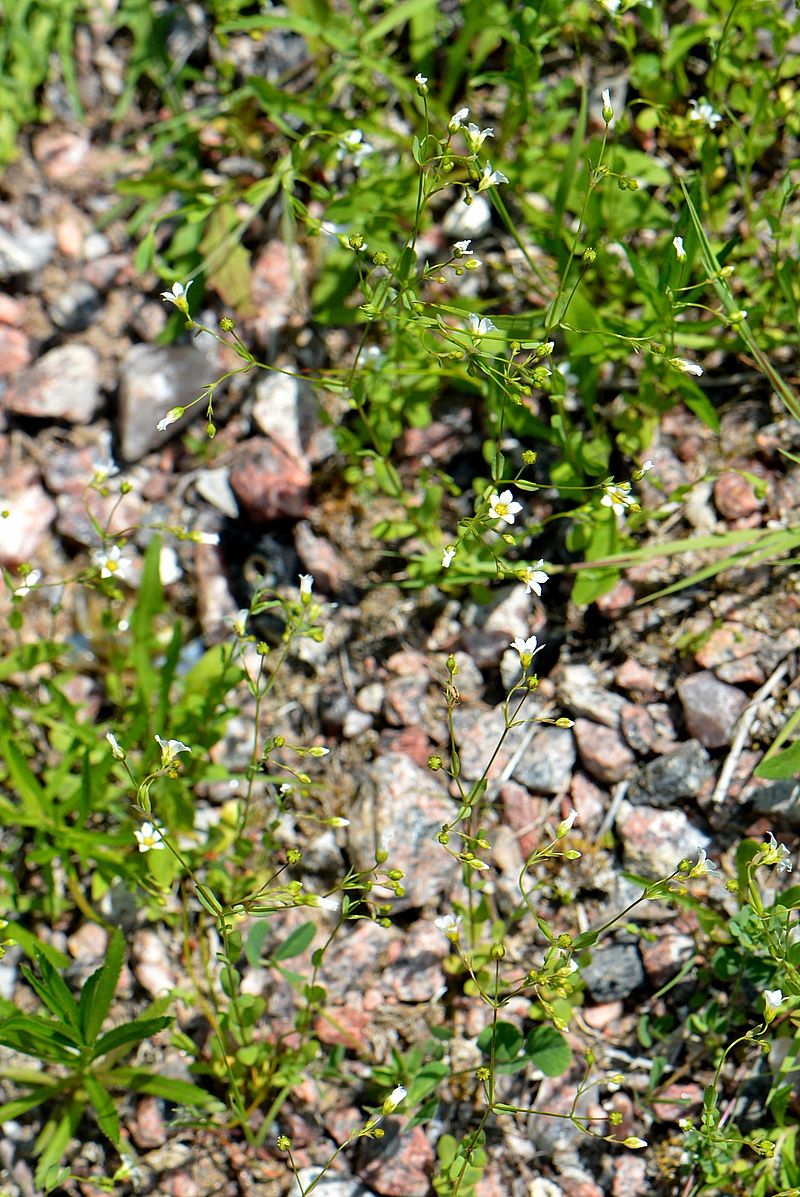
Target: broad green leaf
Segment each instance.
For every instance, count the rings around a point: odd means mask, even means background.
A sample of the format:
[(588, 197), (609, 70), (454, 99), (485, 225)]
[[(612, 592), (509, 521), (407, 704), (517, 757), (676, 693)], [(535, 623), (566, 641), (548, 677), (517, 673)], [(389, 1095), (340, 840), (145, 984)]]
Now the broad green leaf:
[(525, 1054), (537, 1068), (547, 1076), (554, 1077), (562, 1075), (569, 1068), (572, 1058), (571, 1050), (564, 1036), (554, 1028), (546, 1025), (540, 1025), (532, 1030), (528, 1035), (525, 1042)]
[(755, 776), (766, 779), (775, 780), (789, 779), (800, 774), (800, 739), (786, 749), (773, 755), (765, 757), (758, 765), (755, 770)]
[(286, 960), (302, 954), (311, 945), (316, 933), (315, 923), (307, 922), (294, 930), (271, 956), (271, 960), (277, 962)]

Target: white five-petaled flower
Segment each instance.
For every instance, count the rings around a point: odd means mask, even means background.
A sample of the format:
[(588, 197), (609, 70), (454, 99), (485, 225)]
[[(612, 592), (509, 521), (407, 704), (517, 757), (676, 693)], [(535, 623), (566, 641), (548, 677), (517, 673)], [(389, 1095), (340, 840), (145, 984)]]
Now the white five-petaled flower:
[(476, 124), (470, 123), (464, 130), (464, 136), (469, 148), (470, 152), (474, 154), (478, 152), (486, 138), (494, 136), (494, 128), (486, 128), (482, 130)]
[(407, 1095), (407, 1090), (402, 1086), (397, 1086), (385, 1100), (382, 1107), (382, 1112), (385, 1116), (391, 1114), (396, 1108), (403, 1101)]
[(722, 120), (722, 116), (713, 109), (713, 107), (707, 99), (704, 98), (699, 102), (693, 99), (689, 101), (691, 111), (689, 115), (689, 120), (693, 122), (702, 122), (708, 128), (713, 131)]
[(491, 187), (496, 186), (502, 183), (508, 183), (508, 178), (500, 171), (493, 170), (490, 163), (485, 163), (478, 187), (479, 194)]
[(179, 282), (173, 283), (171, 290), (161, 293), (161, 298), (165, 301), (173, 304), (182, 311), (186, 312), (188, 308), (187, 296), (193, 280), (190, 280), (185, 287)]
[(511, 490), (506, 490), (498, 495), (495, 491), (490, 497), (489, 518), (501, 520), (509, 524), (514, 524), (516, 516), (522, 509), (522, 504), (515, 501)]
[(475, 312), (470, 312), (468, 317), (469, 321), (469, 331), (475, 337), (481, 337), (493, 331), (496, 331), (496, 327), (488, 317), (479, 317)]
[(420, 73), (415, 76), (415, 84), (420, 88), (427, 86), (428, 78), (424, 76)]
[(309, 574), (299, 574), (301, 600), (308, 601), (311, 597), (314, 580), (313, 576)]
[(510, 647), (516, 650), (519, 655), (521, 663), (525, 669), (529, 666), (534, 656), (544, 648), (545, 644), (538, 644), (537, 636), (533, 635), (527, 638), (519, 636), (510, 643)]
[(187, 745), (180, 741), (175, 739), (163, 740), (159, 735), (155, 735), (155, 739), (161, 750), (161, 767), (166, 768), (174, 761), (178, 754), (185, 752), (191, 753), (192, 749)]
[(673, 248), (674, 248), (677, 260), (681, 262), (685, 261), (687, 256), (685, 250), (683, 238), (680, 236), (675, 236), (672, 241)]
[(549, 580), (547, 573), (540, 568), (543, 564), (543, 559), (540, 559), (535, 566), (526, 569), (521, 575), (521, 579), (525, 584), (527, 594), (534, 593), (541, 598), (541, 586)]
[(448, 545), (443, 552), (441, 564), (443, 568), (448, 569), (456, 554), (456, 549), (453, 545)]
[(790, 852), (785, 844), (777, 842), (771, 830), (768, 834), (771, 857), (768, 863), (774, 863), (778, 873), (791, 872), (793, 866)]
[(681, 372), (691, 376), (699, 377), (703, 375), (704, 371), (700, 365), (687, 359), (676, 357), (668, 359), (670, 364)]
[(764, 990), (765, 1017), (767, 1021), (771, 1021), (779, 1011), (784, 1001), (784, 995), (780, 989), (773, 990)]
[(604, 492), (601, 498), (601, 505), (612, 508), (615, 514), (623, 514), (627, 508), (633, 505), (635, 501), (631, 493), (630, 483), (626, 482), (619, 483), (607, 482), (603, 487)]
[(448, 123), (448, 129), (450, 133), (454, 133), (463, 126), (464, 122), (469, 115), (469, 107), (464, 107), (455, 112)]
[(151, 850), (163, 850), (165, 846), (163, 835), (163, 829), (157, 824), (146, 820), (139, 828), (134, 829), (134, 835), (138, 843), (140, 853), (145, 853)]
[(434, 920), (434, 925), (440, 930), (453, 942), (457, 942), (459, 938), (462, 919), (461, 915), (455, 916), (451, 913)]
[(23, 583), (14, 590), (14, 596), (21, 598), (26, 596), (42, 577), (42, 570), (34, 569), (25, 575)]
[(185, 413), (185, 408), (182, 406), (176, 406), (169, 410), (165, 416), (157, 423), (156, 427), (158, 431), (164, 431), (172, 424), (178, 421)]
[(115, 759), (122, 761), (126, 759), (125, 751), (122, 748), (111, 731), (107, 732), (105, 737), (111, 749), (112, 755)]
[(92, 555), (95, 566), (99, 567), (101, 572), (101, 578), (108, 578), (115, 577), (124, 578), (126, 569), (132, 564), (132, 559), (122, 555), (122, 551), (119, 545), (114, 545), (109, 551), (103, 550), (95, 550)]
[(698, 857), (696, 862), (689, 871), (689, 878), (695, 878), (710, 874), (717, 871), (719, 867), (716, 863), (708, 859), (704, 848), (698, 849)]
[(463, 240), (454, 243), (453, 250), (453, 256), (457, 258), (465, 256), (471, 252), (471, 240)]

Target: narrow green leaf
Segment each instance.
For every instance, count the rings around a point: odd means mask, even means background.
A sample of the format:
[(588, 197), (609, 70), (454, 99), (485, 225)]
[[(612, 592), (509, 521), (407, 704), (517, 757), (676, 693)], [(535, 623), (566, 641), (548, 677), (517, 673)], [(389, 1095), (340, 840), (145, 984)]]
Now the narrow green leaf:
[(120, 931), (116, 928), (110, 937), (105, 963), (90, 976), (83, 989), (79, 1004), (79, 1016), (85, 1042), (93, 1044), (97, 1038), (110, 1008), (121, 972), (124, 950), (124, 940)]
[(173, 1019), (167, 1016), (163, 1016), (158, 1018), (138, 1020), (115, 1028), (97, 1041), (92, 1052), (91, 1059), (95, 1060), (107, 1053), (127, 1045), (145, 1040), (153, 1036), (171, 1024)]
[(119, 1118), (113, 1100), (108, 1092), (96, 1077), (87, 1074), (84, 1078), (84, 1086), (89, 1097), (99, 1127), (102, 1132), (117, 1148), (120, 1144), (120, 1131)]

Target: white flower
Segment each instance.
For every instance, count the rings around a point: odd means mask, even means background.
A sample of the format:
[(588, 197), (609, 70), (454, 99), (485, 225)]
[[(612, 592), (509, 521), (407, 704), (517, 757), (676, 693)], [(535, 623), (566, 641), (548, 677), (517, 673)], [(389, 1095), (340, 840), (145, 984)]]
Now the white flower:
[(236, 634), (242, 637), (246, 634), (246, 628), (247, 622), (250, 612), (248, 608), (244, 608), (239, 610), (235, 616), (229, 616), (227, 622), (229, 622)]
[(185, 413), (185, 408), (182, 406), (176, 406), (168, 411), (165, 417), (157, 423), (156, 427), (158, 431), (164, 431), (172, 424), (178, 421)]
[(773, 990), (764, 990), (765, 1017), (767, 1021), (771, 1021), (779, 1011), (784, 1001), (784, 995), (780, 989)]
[(509, 524), (514, 524), (516, 515), (522, 510), (522, 504), (514, 501), (512, 491), (506, 490), (500, 494), (494, 493), (490, 496), (489, 518), (501, 520)]
[(463, 240), (455, 243), (453, 247), (453, 255), (457, 258), (464, 256), (471, 252), (471, 240)]
[(201, 531), (194, 531), (189, 534), (189, 539), (193, 542), (199, 544), (214, 546), (219, 545), (220, 538), (218, 533), (212, 533)]
[(606, 9), (610, 14), (616, 14), (620, 6), (621, 0), (601, 0), (601, 2)]
[(155, 735), (155, 739), (161, 750), (161, 767), (166, 768), (174, 761), (178, 754), (185, 752), (191, 753), (192, 749), (181, 741), (172, 738), (165, 742), (159, 735)]
[(469, 107), (464, 107), (455, 112), (448, 123), (448, 129), (451, 134), (456, 132), (460, 128), (462, 127), (464, 122), (469, 115)]
[(578, 816), (578, 812), (573, 808), (571, 808), (567, 817), (559, 823), (556, 832), (556, 838), (561, 839), (565, 837), (572, 828)]
[(20, 598), (25, 597), (38, 582), (42, 576), (42, 570), (34, 569), (25, 575), (23, 583), (14, 590), (14, 596)]
[(340, 148), (337, 156), (340, 161), (348, 154), (352, 155), (354, 165), (358, 167), (366, 157), (374, 152), (371, 144), (365, 141), (362, 130), (354, 129), (344, 133), (340, 139)]
[(601, 499), (601, 505), (612, 508), (615, 514), (623, 514), (628, 507), (632, 506), (635, 500), (631, 494), (631, 487), (629, 482), (618, 483), (608, 482), (603, 485), (604, 494)]
[(516, 637), (514, 641), (510, 643), (510, 647), (516, 650), (519, 655), (523, 668), (527, 668), (530, 664), (534, 656), (544, 648), (544, 644), (538, 644), (537, 637), (534, 634), (526, 639), (520, 636)]
[(417, 87), (421, 88), (426, 86), (428, 82), (428, 78), (421, 74), (417, 74), (414, 81)]
[(151, 850), (163, 850), (165, 847), (163, 836), (163, 829), (154, 823), (147, 821), (138, 828), (134, 829), (134, 835), (138, 843), (140, 852), (145, 853)]
[(610, 89), (607, 88), (602, 91), (602, 116), (605, 123), (609, 125), (613, 118), (613, 106), (612, 106)]
[(703, 368), (698, 364), (683, 358), (676, 357), (668, 359), (669, 363), (675, 368), (688, 375), (698, 377), (702, 376), (704, 372)]
[(448, 914), (434, 920), (434, 925), (440, 930), (453, 942), (457, 942), (459, 938), (462, 919), (461, 915), (456, 916)]
[(456, 554), (456, 548), (451, 545), (446, 547), (443, 553), (441, 564), (443, 568), (448, 569)]
[(470, 123), (464, 130), (464, 135), (468, 145), (470, 152), (474, 154), (478, 152), (486, 138), (494, 136), (494, 129), (490, 128), (480, 129), (476, 124)]
[(639, 467), (640, 473), (643, 476), (654, 468), (654, 462), (650, 459), (648, 459)]
[(476, 337), (481, 337), (492, 331), (496, 331), (496, 327), (490, 319), (486, 317), (480, 318), (472, 311), (469, 315), (469, 325), (471, 334)]
[(340, 901), (332, 895), (324, 896), (309, 894), (308, 896), (311, 900), (309, 904), (318, 907), (334, 912), (340, 910)]
[(672, 241), (673, 248), (674, 248), (677, 260), (682, 262), (686, 260), (686, 253), (683, 238), (679, 236), (675, 236)]
[(299, 574), (300, 588), (300, 595), (303, 600), (310, 600), (314, 581), (313, 575), (308, 574)]
[(179, 282), (173, 283), (171, 290), (161, 293), (161, 298), (166, 302), (172, 303), (183, 312), (187, 312), (187, 296), (193, 280), (190, 280), (185, 287)]
[(282, 796), (287, 796), (293, 792), (293, 786), (289, 783), (285, 782), (280, 785), (279, 790), (279, 794)]
[(540, 559), (534, 567), (526, 569), (521, 575), (521, 579), (525, 584), (527, 594), (534, 593), (541, 598), (541, 586), (549, 580), (549, 576), (540, 568), (543, 564), (543, 559)]
[(493, 170), (490, 163), (486, 163), (478, 186), (478, 193), (482, 192), (493, 186), (503, 183), (508, 183), (508, 179), (502, 172)]
[(126, 759), (126, 754), (117, 741), (116, 738), (112, 732), (107, 732), (105, 737), (111, 749), (112, 755), (115, 759), (122, 761)]
[(126, 569), (132, 564), (132, 559), (123, 556), (119, 545), (114, 545), (110, 551), (102, 550), (95, 550), (92, 555), (94, 564), (101, 569), (101, 578), (108, 578), (115, 577), (124, 578)]
[(397, 1086), (385, 1100), (382, 1107), (382, 1112), (385, 1116), (391, 1114), (407, 1095), (407, 1090), (402, 1086)]
[(693, 122), (701, 122), (705, 124), (707, 128), (713, 131), (722, 120), (722, 116), (715, 111), (707, 99), (704, 98), (699, 102), (693, 99), (689, 101), (690, 107), (692, 111), (689, 115), (689, 120)]
[(698, 857), (696, 862), (691, 869), (689, 873), (689, 878), (694, 878), (710, 874), (718, 870), (718, 866), (715, 862), (708, 860), (705, 849), (701, 848), (698, 851)]
[(771, 830), (768, 834), (769, 840), (769, 857), (765, 862), (776, 865), (777, 872), (781, 873), (786, 872), (791, 872), (793, 866), (790, 852), (786, 845), (777, 842)]

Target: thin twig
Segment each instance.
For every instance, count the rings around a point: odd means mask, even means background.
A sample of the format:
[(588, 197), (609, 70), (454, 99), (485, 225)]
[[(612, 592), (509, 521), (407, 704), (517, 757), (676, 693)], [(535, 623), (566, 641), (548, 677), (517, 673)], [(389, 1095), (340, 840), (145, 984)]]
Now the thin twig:
[(788, 670), (790, 657), (794, 654), (794, 649), (776, 668), (756, 693), (739, 718), (736, 733), (729, 752), (722, 769), (716, 786), (711, 798), (711, 805), (718, 806), (725, 800), (747, 737), (761, 703), (774, 692)]
[(616, 784), (612, 792), (612, 801), (600, 827), (597, 833), (597, 839), (602, 838), (613, 826), (620, 806), (626, 795), (629, 784), (629, 780), (624, 780)]

